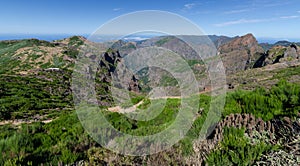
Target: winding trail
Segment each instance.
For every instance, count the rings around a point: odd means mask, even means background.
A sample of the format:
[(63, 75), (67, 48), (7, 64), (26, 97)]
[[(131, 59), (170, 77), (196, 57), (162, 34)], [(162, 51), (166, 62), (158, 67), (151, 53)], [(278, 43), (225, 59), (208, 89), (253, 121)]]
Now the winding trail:
[[(141, 100), (141, 101), (134, 105), (128, 108), (122, 108), (121, 106), (117, 106), (108, 108), (108, 111), (122, 113), (124, 113), (122, 114), (127, 113), (134, 112), (137, 108), (139, 106), (143, 104), (144, 102), (144, 100)], [(151, 100), (160, 99), (180, 99), (183, 97), (181, 96), (164, 96), (162, 97), (153, 97), (147, 98)]]
[(141, 101), (131, 107), (127, 108), (122, 108), (121, 106), (117, 106), (108, 108), (108, 110), (112, 112), (127, 113), (134, 112), (137, 108), (139, 105), (143, 104), (144, 100), (141, 100)]
[[(16, 119), (14, 120), (8, 120), (0, 121), (0, 126), (9, 124), (17, 126), (23, 124), (28, 124), (36, 122), (41, 122), (46, 124), (51, 122), (56, 119), (47, 119), (40, 121), (42, 120), (34, 119), (29, 120), (25, 119)], [(134, 105), (128, 108), (123, 108), (120, 106), (109, 107), (108, 110), (108, 111), (122, 113), (122, 114), (127, 113), (134, 112), (137, 108), (139, 106), (143, 104), (144, 102), (144, 100), (141, 100), (141, 101)], [(162, 99), (180, 99), (183, 97), (181, 96), (161, 96), (159, 97), (153, 97), (147, 98), (151, 100)], [(202, 94), (210, 92), (208, 91), (202, 91), (197, 94)]]
[[(108, 111), (122, 113), (122, 114), (127, 113), (134, 112), (137, 108), (139, 106), (142, 104), (143, 104), (144, 100), (141, 100), (141, 101), (134, 105), (128, 108), (123, 108), (120, 106), (109, 107), (108, 110)], [(181, 96), (161, 96), (157, 97), (149, 97), (148, 99), (152, 100), (161, 99), (180, 99), (183, 97)], [(214, 91), (211, 89), (209, 90), (202, 91), (196, 94), (199, 94), (197, 95), (208, 93)]]
[(5, 125), (9, 124), (17, 126), (23, 124), (29, 124), (35, 122), (42, 122), (46, 124), (47, 123), (49, 123), (53, 121), (55, 119), (48, 119), (40, 121), (41, 120), (27, 120), (21, 119), (18, 119), (14, 120), (8, 120), (0, 121), (0, 127), (1, 125)]

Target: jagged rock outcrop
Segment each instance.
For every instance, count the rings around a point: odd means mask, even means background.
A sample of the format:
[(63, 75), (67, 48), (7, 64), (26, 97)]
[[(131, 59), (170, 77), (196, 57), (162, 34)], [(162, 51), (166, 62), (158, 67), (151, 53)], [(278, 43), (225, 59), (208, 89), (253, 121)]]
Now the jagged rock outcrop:
[(253, 115), (249, 114), (230, 114), (230, 115), (220, 122), (219, 122), (214, 131), (210, 136), (207, 137), (212, 138), (213, 141), (216, 142), (220, 141), (222, 138), (223, 132), (223, 128), (226, 127), (230, 127), (245, 128), (245, 132), (250, 135), (250, 138), (252, 135), (254, 130), (255, 131), (261, 132), (265, 131), (269, 133), (270, 139), (272, 138), (274, 134), (273, 134), (275, 130), (273, 126), (270, 121), (266, 122), (265, 122), (260, 118), (255, 118)]
[[(109, 51), (104, 53), (101, 58), (99, 65), (100, 66), (99, 70), (107, 70), (107, 73), (103, 74), (99, 74), (100, 80), (102, 80), (102, 82), (109, 83), (112, 81), (115, 86), (117, 86), (119, 82), (117, 81), (121, 81), (120, 84), (120, 88), (122, 87), (127, 89), (131, 91), (139, 92), (141, 89), (138, 82), (138, 78), (129, 71), (123, 63), (122, 57), (118, 51), (109, 50)], [(110, 78), (113, 76), (115, 79)]]
[(300, 48), (299, 46), (295, 44), (292, 44), (288, 46), (276, 45), (270, 49), (258, 59), (254, 65), (255, 68), (260, 67), (261, 67), (278, 63), (290, 62), (291, 61), (299, 60), (300, 56)]
[(128, 86), (128, 90), (131, 91), (139, 92), (141, 89), (140, 84), (139, 86), (138, 80), (135, 75), (133, 75), (130, 81)]
[(268, 131), (270, 134), (270, 138), (272, 138), (274, 130), (274, 128), (270, 122), (265, 123), (261, 118), (256, 118), (252, 115), (248, 114), (230, 114), (217, 124), (215, 128), (211, 134), (207, 135), (207, 139), (194, 142), (193, 147), (195, 154), (187, 160), (192, 164), (198, 164), (204, 162), (207, 157), (207, 156), (217, 145), (222, 139), (223, 137), (223, 131), (224, 127), (230, 127), (245, 128), (245, 132), (251, 137), (254, 131)]
[(100, 67), (104, 67), (107, 68), (109, 73), (114, 72), (116, 68), (117, 63), (121, 61), (121, 57), (118, 51), (114, 51), (110, 50), (107, 52), (106, 52), (103, 54), (99, 63)]
[[(73, 86), (77, 86), (73, 89), (76, 90), (76, 95), (78, 95), (78, 99), (83, 98), (92, 99), (86, 96), (86, 91), (91, 88), (95, 88), (96, 91), (97, 101), (88, 101), (92, 103), (97, 102), (101, 106), (111, 106), (114, 100), (112, 94), (112, 89), (122, 89), (124, 93), (127, 90), (136, 92), (140, 92), (140, 89), (137, 77), (127, 69), (123, 61), (125, 60), (120, 56), (119, 52), (111, 49), (109, 49), (105, 52), (90, 51), (83, 55), (87, 60), (81, 60), (86, 62), (89, 58), (90, 61), (94, 61), (96, 65), (95, 64), (94, 68), (92, 64), (84, 63), (80, 63), (80, 65), (76, 67), (76, 73), (80, 73), (81, 77), (78, 78), (82, 80), (82, 77), (86, 77), (89, 81), (85, 82), (87, 83), (81, 85), (80, 81), (79, 83)], [(77, 76), (78, 74), (74, 75)]]
[(260, 46), (255, 38), (252, 34), (247, 34), (247, 35), (240, 37), (238, 37), (231, 41), (223, 45), (218, 48), (219, 53), (223, 61), (226, 71), (227, 74), (232, 74), (238, 71), (241, 71), (252, 67), (254, 63), (264, 52), (263, 48)]
[(207, 139), (194, 142), (193, 147), (195, 154), (187, 159), (188, 163), (193, 165), (196, 164), (203, 163), (207, 157), (207, 156), (218, 144), (222, 140), (223, 136), (223, 128), (228, 127), (245, 128), (245, 134), (251, 139), (255, 139), (258, 135), (266, 137), (264, 140), (272, 144), (278, 144), (284, 147), (284, 149), (294, 156), (293, 159), (296, 156), (300, 157), (300, 117), (294, 121), (291, 119), (286, 117), (283, 119), (277, 119), (270, 121), (265, 122), (260, 118), (256, 118), (250, 114), (230, 114), (217, 124), (215, 128), (211, 134), (207, 136)]
[(122, 55), (122, 57), (126, 56), (137, 49), (137, 44), (136, 42), (132, 42), (120, 40), (119, 40), (115, 42), (114, 42), (111, 47), (113, 49), (115, 49), (119, 51), (121, 57)]

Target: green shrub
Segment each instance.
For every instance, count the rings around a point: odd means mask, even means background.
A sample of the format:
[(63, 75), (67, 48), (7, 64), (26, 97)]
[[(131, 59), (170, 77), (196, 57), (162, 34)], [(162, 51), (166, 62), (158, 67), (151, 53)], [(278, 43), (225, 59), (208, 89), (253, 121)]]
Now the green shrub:
[(264, 120), (270, 120), (276, 117), (280, 117), (284, 116), (293, 117), (297, 116), (300, 109), (300, 98), (299, 100), (300, 92), (300, 86), (296, 84), (289, 83), (285, 81), (281, 81), (275, 86), (273, 86), (270, 90), (266, 90), (262, 88), (258, 88), (253, 91), (243, 91), (239, 90), (234, 92), (227, 95), (226, 105), (223, 113), (223, 117), (232, 113), (247, 113), (255, 115), (256, 117), (260, 117)]
[(225, 128), (224, 131), (224, 137), (222, 140), (218, 149), (209, 154), (207, 159), (206, 162), (208, 165), (250, 165), (254, 163), (255, 161), (259, 159), (262, 154), (276, 148), (271, 145), (270, 145), (263, 142), (263, 141), (256, 144), (251, 144), (249, 139), (244, 136), (244, 131), (243, 129), (231, 128)]
[[(46, 124), (41, 123), (23, 124), (20, 128), (10, 129), (10, 132), (2, 135), (0, 139), (0, 148), (1, 152), (0, 159), (0, 165), (8, 164), (13, 163), (17, 165), (28, 165), (28, 163), (32, 163), (34, 165), (38, 165), (42, 163), (47, 163), (50, 165), (57, 165), (58, 163), (69, 164), (86, 157), (85, 151), (91, 146), (95, 144), (88, 136), (88, 135), (84, 130), (77, 118), (77, 114), (73, 113), (71, 114), (63, 115), (59, 118), (50, 123)], [(0, 129), (5, 131), (8, 129), (7, 127), (1, 127)]]

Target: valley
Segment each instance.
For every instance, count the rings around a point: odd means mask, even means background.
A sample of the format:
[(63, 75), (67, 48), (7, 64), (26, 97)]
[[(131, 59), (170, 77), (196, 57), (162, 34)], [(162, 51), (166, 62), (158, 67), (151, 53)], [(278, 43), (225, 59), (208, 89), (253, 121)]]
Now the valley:
[[(103, 52), (93, 52), (93, 54), (82, 54), (83, 50), (90, 46), (105, 47), (108, 43), (94, 43), (81, 36), (75, 36), (50, 42), (35, 39), (9, 40), (0, 41), (0, 165), (198, 165), (202, 164), (213, 165), (220, 165), (224, 163), (231, 165), (270, 165), (274, 164), (299, 165), (300, 157), (300, 48), (299, 43), (280, 42), (273, 44), (260, 44), (252, 34), (247, 34), (243, 36), (230, 37), (222, 36), (207, 36), (214, 45), (218, 54), (208, 58), (201, 57), (186, 43), (175, 36), (161, 36), (139, 41), (112, 41), (114, 44)], [(170, 72), (154, 67), (145, 68), (135, 73), (125, 70), (121, 72), (117, 71), (119, 65), (123, 63), (126, 56), (144, 47), (157, 47), (170, 50), (181, 56), (192, 71), (199, 87), (197, 92), (190, 96), (199, 101), (191, 127), (183, 138), (169, 149), (151, 155), (141, 156), (127, 156), (116, 153), (107, 149), (93, 139), (89, 132), (85, 130), (81, 123), (74, 101), (85, 94), (72, 87), (78, 55), (94, 60), (97, 65), (94, 70), (87, 64), (80, 65), (81, 72), (94, 79), (94, 89), (99, 111), (115, 129), (124, 133), (139, 136), (151, 135), (163, 131), (171, 125), (179, 114), (183, 99), (179, 83)], [(202, 141), (199, 137), (206, 118), (212, 118), (209, 113), (210, 109), (222, 94), (214, 94), (217, 88), (213, 89), (211, 85), (208, 65), (216, 56), (220, 58), (224, 66), (226, 77), (225, 87), (226, 92), (224, 109), (220, 114), (220, 119), (207, 128), (210, 130)], [(158, 110), (164, 104), (158, 115), (149, 121), (140, 121), (129, 118), (127, 114), (154, 112)], [(196, 42), (197, 46), (203, 50), (209, 49), (205, 43), (201, 43), (203, 36), (180, 36)], [(164, 93), (150, 95), (156, 87), (160, 87)], [(124, 80), (113, 82), (115, 74), (121, 76)], [(110, 89), (116, 88), (121, 96), (117, 96)], [(141, 149), (143, 145), (134, 144), (132, 148)], [(129, 100), (121, 95), (125, 92), (129, 94)], [(179, 67), (176, 71), (183, 72), (184, 68)], [(127, 86), (121, 88), (121, 83)]]

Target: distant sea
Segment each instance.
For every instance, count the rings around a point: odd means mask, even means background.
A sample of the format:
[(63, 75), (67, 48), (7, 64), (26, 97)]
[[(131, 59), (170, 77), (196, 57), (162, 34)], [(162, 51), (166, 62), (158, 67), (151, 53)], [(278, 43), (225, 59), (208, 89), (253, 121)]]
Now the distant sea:
[[(0, 34), (0, 40), (13, 40), (30, 39), (34, 38), (36, 39), (50, 41), (62, 39), (67, 38), (75, 35), (69, 34)], [(79, 35), (82, 36), (87, 37), (87, 35)]]
[(300, 39), (292, 38), (257, 38), (258, 42), (261, 43), (266, 43), (273, 44), (279, 41), (286, 41), (293, 42), (297, 43), (300, 42)]
[[(0, 34), (0, 41), (5, 40), (13, 40), (30, 39), (34, 38), (36, 39), (50, 41), (62, 39), (70, 37), (76, 35), (74, 34)], [(300, 39), (280, 38), (262, 38), (258, 37), (257, 39), (259, 43), (266, 43), (273, 44), (277, 42), (278, 41), (279, 41), (300, 42)], [(123, 39), (123, 40), (132, 41), (136, 41), (148, 39), (156, 36), (160, 36), (162, 34), (137, 34), (135, 35), (131, 35), (124, 38)], [(117, 39), (114, 37), (116, 36), (102, 36), (98, 38), (96, 37), (98, 36), (93, 36), (93, 40), (97, 41), (97, 42), (113, 40)], [(75, 34), (78, 36), (83, 36), (87, 38), (90, 35), (84, 34)]]
[[(30, 39), (34, 38), (35, 39), (50, 41), (62, 39), (67, 38), (73, 36), (75, 36), (75, 34), (0, 34), (0, 41), (7, 40), (13, 40)], [(123, 36), (113, 35), (103, 35), (99, 36), (96, 35), (92, 36), (91, 40), (97, 42), (102, 42), (107, 41), (118, 40), (118, 39)], [(159, 36), (157, 35), (130, 35), (125, 37), (124, 36), (123, 40), (130, 41), (138, 41), (148, 39), (155, 36)], [(76, 34), (76, 36), (82, 36), (87, 38), (90, 36), (86, 34)]]

